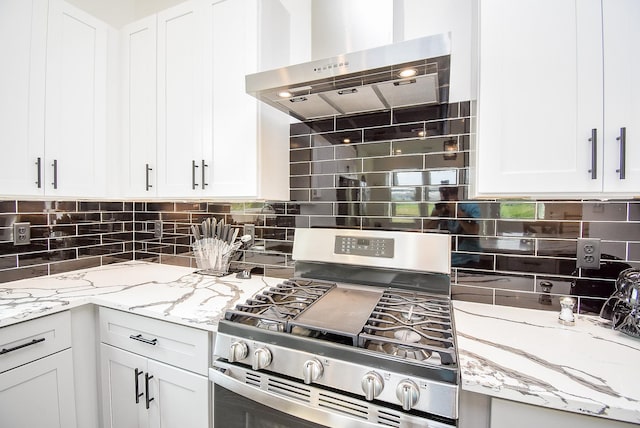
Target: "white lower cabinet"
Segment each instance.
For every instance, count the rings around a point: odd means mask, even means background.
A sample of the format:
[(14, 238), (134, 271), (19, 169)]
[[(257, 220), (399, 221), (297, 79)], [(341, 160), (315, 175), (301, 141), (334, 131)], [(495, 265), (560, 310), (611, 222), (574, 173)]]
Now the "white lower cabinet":
[(162, 321), (100, 307), (100, 356), (103, 423), (104, 428), (150, 427), (203, 428), (209, 427), (210, 385), (207, 373), (209, 341), (207, 332)]
[(102, 391), (103, 395), (104, 427), (209, 427), (208, 411), (209, 383), (208, 378), (101, 343)]
[(589, 416), (566, 411), (557, 410), (543, 407), (519, 403), (507, 400), (491, 398), (491, 419), (490, 424), (491, 428), (510, 428), (514, 427), (523, 428), (554, 427), (608, 428), (625, 428), (638, 427), (635, 424), (617, 421), (601, 417)]
[(0, 329), (0, 407), (0, 425), (4, 428), (73, 428), (77, 426), (74, 386), (73, 363), (70, 334), (70, 317), (68, 311), (17, 324)]

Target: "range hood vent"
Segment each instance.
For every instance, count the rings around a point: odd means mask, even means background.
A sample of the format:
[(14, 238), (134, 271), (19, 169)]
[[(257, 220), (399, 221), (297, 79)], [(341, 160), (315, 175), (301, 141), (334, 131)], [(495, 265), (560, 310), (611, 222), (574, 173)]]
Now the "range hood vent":
[[(410, 40), (394, 44), (341, 55), (334, 57), (262, 72), (246, 76), (246, 93), (300, 120), (304, 120), (387, 109), (418, 104), (436, 104), (448, 102), (450, 39), (449, 33)], [(409, 68), (413, 74), (406, 75), (400, 73)]]

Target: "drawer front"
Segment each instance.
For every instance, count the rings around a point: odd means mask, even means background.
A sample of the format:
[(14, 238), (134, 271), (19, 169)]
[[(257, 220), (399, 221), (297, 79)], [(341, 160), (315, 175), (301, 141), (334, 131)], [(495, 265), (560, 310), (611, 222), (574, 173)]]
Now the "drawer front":
[(100, 325), (100, 338), (101, 342), (159, 361), (197, 373), (207, 375), (209, 363), (209, 332), (168, 322), (112, 309), (99, 307)]
[(65, 311), (1, 328), (0, 329), (0, 372), (3, 372), (70, 347), (71, 347), (71, 324), (69, 311)]

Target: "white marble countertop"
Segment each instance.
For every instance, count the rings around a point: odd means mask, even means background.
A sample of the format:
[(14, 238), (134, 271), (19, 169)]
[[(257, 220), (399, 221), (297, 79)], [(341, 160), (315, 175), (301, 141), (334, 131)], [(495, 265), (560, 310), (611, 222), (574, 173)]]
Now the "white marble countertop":
[(283, 279), (253, 275), (251, 279), (238, 279), (232, 274), (221, 278), (194, 273), (197, 269), (143, 262), (126, 262), (49, 276), (4, 283), (0, 283), (0, 327), (90, 303), (139, 314), (216, 332), (219, 318), (224, 315), (225, 310), (255, 294), (266, 287), (279, 284)]
[[(575, 327), (558, 324), (556, 312), (523, 309), (455, 301), (453, 305), (461, 373), (461, 386), (464, 390), (525, 403), (640, 424), (640, 372), (635, 365), (640, 359), (640, 340), (605, 328), (597, 317), (578, 317)], [(218, 321), (227, 309), (268, 287), (281, 283), (282, 279), (255, 275), (250, 279), (237, 279), (234, 274), (219, 278), (194, 273), (196, 269), (143, 262), (127, 262), (67, 273), (0, 284), (0, 327), (90, 303), (216, 332)]]
[(524, 403), (640, 424), (640, 372), (637, 365), (640, 360), (640, 340), (615, 331), (594, 316), (578, 316), (574, 326), (563, 326), (558, 321), (558, 312), (534, 310), (455, 301), (453, 305), (461, 371), (462, 389), (473, 392)]

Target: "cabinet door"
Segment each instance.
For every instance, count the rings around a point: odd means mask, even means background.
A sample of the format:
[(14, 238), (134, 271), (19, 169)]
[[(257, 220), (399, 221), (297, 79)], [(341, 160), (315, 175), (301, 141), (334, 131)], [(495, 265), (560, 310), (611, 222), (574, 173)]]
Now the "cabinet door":
[[(604, 191), (610, 193), (624, 193), (637, 195), (640, 191), (640, 128), (640, 83), (638, 82), (640, 74), (640, 56), (632, 53), (637, 51), (640, 40), (640, 2), (633, 0), (603, 0), (604, 82), (605, 122), (604, 151), (605, 162), (602, 173), (604, 177)], [(624, 179), (621, 178), (621, 143), (619, 139), (622, 127), (626, 130), (626, 152), (624, 158), (625, 169)]]
[(122, 28), (122, 51), (123, 91), (122, 134), (124, 158), (122, 164), (124, 185), (122, 190), (125, 196), (155, 196), (157, 184), (156, 141), (157, 137), (156, 68), (156, 16), (153, 15)]
[(73, 386), (73, 365), (71, 348), (5, 372), (0, 375), (0, 411), (2, 427), (9, 428), (37, 427), (42, 428), (76, 428), (75, 401)]
[(144, 375), (147, 369), (147, 359), (142, 357), (105, 344), (100, 345), (103, 421), (103, 426), (111, 428), (123, 428), (148, 427), (148, 420), (145, 405), (145, 380)]
[(45, 129), (46, 161), (44, 168), (46, 172), (46, 194), (53, 195), (97, 197), (106, 194), (105, 162), (106, 110), (106, 75), (107, 29), (106, 24), (61, 0), (51, 0), (49, 4), (46, 80), (46, 125)]
[[(480, 0), (480, 36), (478, 112), (477, 193), (481, 195), (537, 195), (561, 192), (565, 195), (601, 191), (602, 133), (603, 128), (602, 63), (600, 0), (530, 0), (514, 2), (507, 0)], [(598, 144), (594, 159), (590, 140), (592, 129), (596, 129)], [(593, 180), (590, 171), (595, 167), (597, 174)]]
[(209, 428), (209, 392), (210, 384), (207, 377), (176, 368), (153, 360), (148, 360), (148, 372), (152, 376), (149, 395), (153, 400), (150, 405), (149, 416), (151, 427), (174, 428), (188, 427), (193, 428)]
[(188, 1), (159, 13), (157, 17), (158, 33), (158, 137), (158, 175), (158, 195), (165, 197), (192, 197), (201, 195), (207, 179), (205, 165), (207, 161), (202, 152), (202, 106), (203, 96), (202, 59), (203, 55), (202, 46), (203, 39), (202, 26), (203, 17), (199, 9), (200, 2)]
[(43, 180), (38, 184), (38, 159), (42, 162), (44, 155), (44, 114), (47, 0), (2, 0), (0, 4), (0, 58), (4, 59), (0, 72), (0, 141), (0, 148), (3, 154), (0, 158), (0, 195), (41, 195), (43, 191)]

